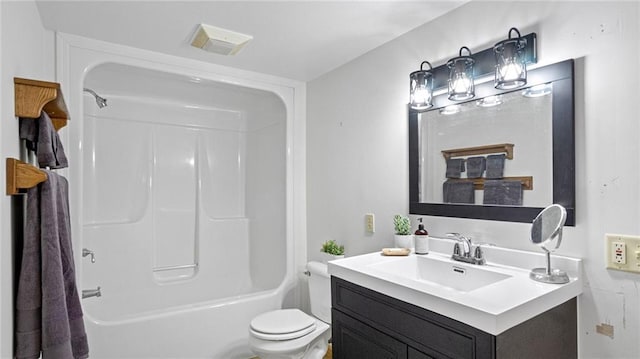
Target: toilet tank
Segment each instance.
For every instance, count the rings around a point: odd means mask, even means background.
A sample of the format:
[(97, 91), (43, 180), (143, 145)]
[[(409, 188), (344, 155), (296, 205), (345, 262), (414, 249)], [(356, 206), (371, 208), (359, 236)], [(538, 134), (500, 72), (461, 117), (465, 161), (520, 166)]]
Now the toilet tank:
[(314, 316), (326, 323), (331, 324), (331, 287), (327, 264), (318, 262), (310, 262), (306, 264), (310, 275), (308, 280), (311, 312)]

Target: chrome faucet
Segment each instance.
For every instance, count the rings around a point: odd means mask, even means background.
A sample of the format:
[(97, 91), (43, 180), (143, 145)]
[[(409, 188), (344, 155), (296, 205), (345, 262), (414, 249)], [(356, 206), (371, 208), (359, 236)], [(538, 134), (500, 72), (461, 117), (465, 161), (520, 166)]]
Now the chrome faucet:
[(101, 295), (101, 289), (99, 286), (95, 289), (89, 290), (82, 290), (82, 299), (88, 298), (91, 297), (100, 297)]
[(477, 245), (474, 250), (471, 241), (471, 239), (462, 235), (459, 233), (447, 233), (447, 236), (452, 238), (457, 241), (454, 246), (452, 257), (453, 260), (459, 261), (472, 264), (480, 265), (484, 265), (486, 262), (480, 245)]

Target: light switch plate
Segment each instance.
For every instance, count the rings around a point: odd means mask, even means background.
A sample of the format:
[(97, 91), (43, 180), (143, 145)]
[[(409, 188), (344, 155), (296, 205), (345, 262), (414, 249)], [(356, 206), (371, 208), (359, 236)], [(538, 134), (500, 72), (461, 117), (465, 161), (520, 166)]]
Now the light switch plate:
[(373, 213), (369, 213), (365, 214), (365, 229), (367, 233), (371, 234), (375, 232), (375, 218)]
[(606, 258), (606, 264), (608, 269), (612, 269), (636, 273), (640, 273), (640, 236), (615, 234), (605, 234)]

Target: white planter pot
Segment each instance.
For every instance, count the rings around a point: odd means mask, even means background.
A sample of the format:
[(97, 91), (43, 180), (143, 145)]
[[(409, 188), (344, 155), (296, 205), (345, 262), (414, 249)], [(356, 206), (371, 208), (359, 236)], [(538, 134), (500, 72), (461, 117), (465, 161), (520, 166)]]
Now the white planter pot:
[(410, 248), (408, 249), (414, 248), (414, 236), (413, 234), (407, 235), (400, 235), (396, 234), (395, 236), (394, 234), (394, 244), (396, 248)]
[(325, 252), (321, 252), (321, 262), (326, 264), (329, 261), (337, 259), (344, 258), (344, 255), (335, 255), (329, 254)]

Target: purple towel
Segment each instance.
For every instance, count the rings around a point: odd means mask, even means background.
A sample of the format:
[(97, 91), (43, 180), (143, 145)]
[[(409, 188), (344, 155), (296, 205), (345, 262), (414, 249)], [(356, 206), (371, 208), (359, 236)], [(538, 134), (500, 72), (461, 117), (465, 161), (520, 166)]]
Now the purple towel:
[(448, 180), (443, 183), (443, 202), (446, 203), (471, 204), (475, 204), (475, 194), (474, 183), (471, 181), (464, 181)]
[(484, 191), (483, 204), (488, 205), (500, 205), (521, 206), (523, 202), (523, 189), (522, 182), (517, 180), (485, 180), (484, 185)]
[(467, 170), (467, 178), (478, 178), (482, 177), (483, 173), (485, 170), (486, 162), (486, 158), (483, 156), (479, 156), (475, 157), (471, 157), (467, 158), (467, 164), (466, 162)]
[(29, 145), (29, 149), (34, 151), (37, 155), (39, 166), (42, 168), (48, 167), (52, 169), (64, 168), (68, 167), (68, 163), (63, 146), (49, 116), (44, 111), (38, 119), (20, 118), (19, 123), (19, 131), (20, 139), (24, 139), (28, 141)]
[(486, 172), (485, 177), (488, 179), (498, 179), (503, 178), (503, 174), (505, 163), (505, 158), (506, 158), (505, 154), (501, 154), (497, 155), (491, 155), (487, 156), (486, 161)]
[(19, 274), (16, 307), (16, 358), (38, 358), (42, 351), (42, 358), (48, 359), (69, 358), (83, 359), (88, 357), (88, 344), (83, 321), (83, 315), (75, 280), (75, 270), (71, 240), (68, 198), (68, 184), (65, 178), (51, 171), (47, 171), (48, 180), (27, 190), (27, 211), (21, 269)]
[(461, 158), (451, 158), (446, 160), (446, 178), (461, 178), (461, 172), (465, 172), (465, 160)]

